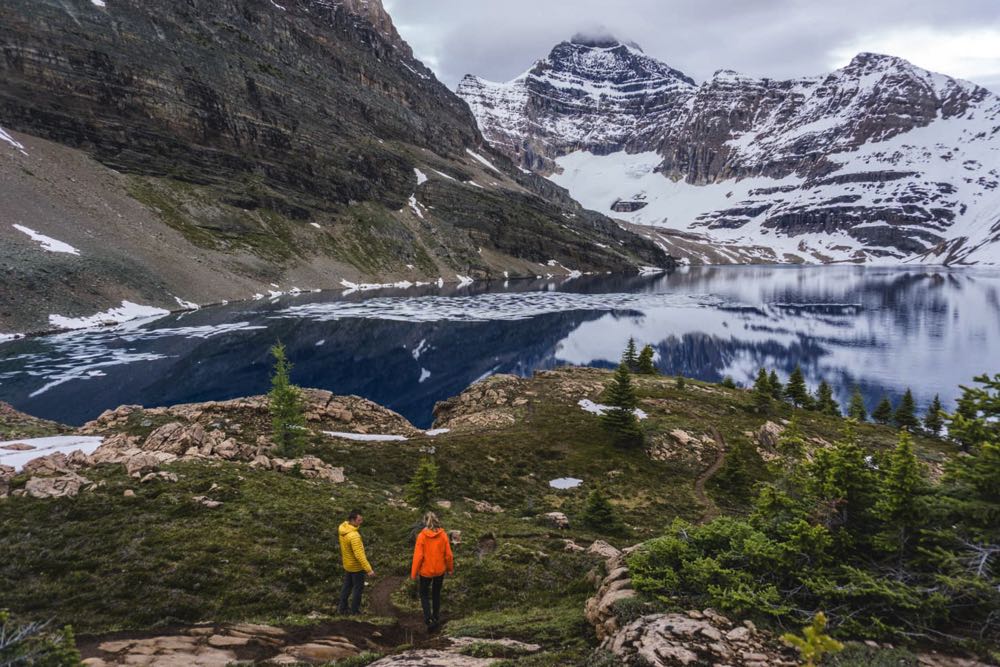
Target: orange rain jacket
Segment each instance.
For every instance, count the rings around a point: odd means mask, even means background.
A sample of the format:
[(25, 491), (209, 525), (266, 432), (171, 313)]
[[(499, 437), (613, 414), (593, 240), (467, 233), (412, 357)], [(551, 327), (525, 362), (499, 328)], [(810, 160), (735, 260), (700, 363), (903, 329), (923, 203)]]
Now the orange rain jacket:
[(453, 552), (446, 532), (440, 529), (434, 530), (424, 528), (418, 536), (415, 547), (411, 571), (411, 578), (416, 579), (418, 575), (425, 578), (431, 578), (453, 573), (454, 567)]

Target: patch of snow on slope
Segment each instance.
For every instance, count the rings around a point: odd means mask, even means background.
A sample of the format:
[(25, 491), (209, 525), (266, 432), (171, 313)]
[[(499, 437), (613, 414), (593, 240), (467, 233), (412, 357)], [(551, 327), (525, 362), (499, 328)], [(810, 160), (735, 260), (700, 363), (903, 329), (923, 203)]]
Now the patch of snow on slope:
[(33, 240), (41, 244), (42, 249), (55, 253), (63, 253), (75, 255), (80, 255), (80, 251), (70, 245), (39, 233), (25, 226), (14, 224), (13, 227), (19, 231), (27, 235)]
[(175, 296), (174, 298), (175, 300), (181, 308), (181, 309), (190, 311), (197, 310), (201, 308), (198, 304), (192, 302), (186, 301), (180, 298)]
[[(54, 436), (49, 437), (30, 439), (23, 439), (0, 442), (0, 465), (13, 466), (16, 473), (22, 470), (24, 465), (34, 459), (58, 453), (69, 454), (75, 451), (80, 451), (88, 455), (94, 452), (103, 441), (104, 437), (92, 436)], [(18, 451), (6, 449), (6, 446), (21, 444), (29, 446), (30, 450)]]
[(417, 185), (419, 186), (426, 182), (428, 178), (424, 172), (417, 168), (414, 169), (417, 180)]
[(488, 168), (498, 173), (502, 173), (487, 159), (481, 155), (475, 152), (470, 149), (466, 149), (467, 153), (479, 162)]
[[(604, 415), (607, 411), (613, 409), (609, 406), (598, 404), (588, 399), (582, 399), (577, 404), (585, 411), (599, 416)], [(649, 416), (642, 410), (637, 407), (634, 411), (635, 416), (640, 420), (644, 420)]]
[(337, 432), (323, 431), (324, 434), (331, 437), (355, 441), (372, 442), (406, 441), (407, 437), (400, 435), (370, 434), (365, 434), (342, 432)]
[(27, 157), (28, 154), (23, 145), (12, 137), (0, 126), (0, 141), (3, 141), (9, 144), (20, 152)]
[(90, 316), (71, 318), (53, 314), (49, 316), (49, 323), (54, 328), (76, 330), (96, 327), (125, 322), (142, 318), (151, 318), (169, 315), (169, 311), (159, 308), (137, 304), (123, 300), (121, 306)]

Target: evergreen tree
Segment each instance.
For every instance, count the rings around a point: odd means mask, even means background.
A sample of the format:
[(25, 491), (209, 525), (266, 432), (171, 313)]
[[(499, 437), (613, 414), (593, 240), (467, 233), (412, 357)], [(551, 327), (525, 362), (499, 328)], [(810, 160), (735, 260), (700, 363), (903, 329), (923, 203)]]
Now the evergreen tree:
[(890, 422), (893, 416), (893, 407), (887, 396), (883, 396), (872, 413), (872, 419), (876, 424), (886, 425)]
[(759, 371), (753, 386), (753, 397), (755, 409), (759, 412), (766, 412), (770, 407), (772, 399), (770, 382), (766, 370), (762, 367)]
[(620, 531), (622, 525), (611, 503), (601, 487), (597, 486), (587, 495), (582, 515), (582, 522), (585, 526), (603, 533), (612, 533)]
[(406, 489), (406, 500), (412, 506), (422, 511), (430, 510), (438, 492), (438, 476), (439, 468), (431, 458), (423, 457)]
[(647, 345), (642, 348), (637, 361), (637, 371), (639, 374), (650, 375), (656, 375), (658, 372), (654, 363), (654, 350), (651, 345)]
[(793, 415), (787, 426), (781, 433), (778, 440), (778, 448), (784, 454), (798, 457), (803, 455), (806, 451), (807, 441), (805, 436), (801, 429), (797, 416)]
[(867, 410), (863, 396), (859, 387), (855, 385), (851, 398), (848, 410), (848, 417), (862, 423), (868, 421), (868, 415)]
[(602, 423), (604, 427), (612, 436), (616, 445), (623, 447), (633, 447), (641, 445), (643, 441), (643, 435), (634, 412), (638, 403), (632, 384), (628, 368), (624, 362), (616, 370), (612, 383), (607, 392), (609, 408), (602, 417)]
[(272, 422), (272, 439), (281, 455), (286, 458), (298, 458), (304, 453), (307, 432), (305, 421), (303, 402), (299, 389), (290, 382), (290, 373), (292, 366), (287, 359), (284, 346), (279, 342), (270, 349), (275, 360), (271, 380), (272, 387), (269, 393), (269, 406)]
[(956, 413), (949, 418), (949, 436), (953, 438), (968, 452), (987, 442), (1000, 443), (1000, 373), (992, 377), (985, 374), (973, 379), (984, 387), (970, 387), (962, 386), (962, 396), (958, 399)]
[(935, 436), (939, 435), (943, 427), (945, 414), (938, 394), (935, 396), (925, 415), (923, 423), (925, 429), (931, 434)]
[(684, 390), (686, 386), (686, 378), (682, 375), (679, 374), (675, 376), (675, 385), (678, 390)]
[(821, 663), (826, 655), (838, 653), (844, 649), (844, 645), (826, 633), (826, 618), (824, 613), (821, 611), (816, 613), (811, 625), (804, 628), (802, 637), (789, 633), (782, 634), (783, 640), (797, 649), (803, 662), (801, 667), (815, 667)]
[(630, 337), (625, 351), (622, 357), (622, 363), (626, 365), (627, 369), (632, 372), (637, 371), (638, 361), (637, 347), (634, 338)]
[(912, 430), (918, 428), (920, 423), (916, 415), (916, 406), (913, 395), (908, 387), (903, 397), (893, 416), (894, 423), (898, 428)]
[(733, 389), (738, 388), (733, 378), (727, 375), (723, 379), (720, 384), (726, 388)]
[(797, 407), (809, 407), (813, 401), (806, 385), (801, 367), (797, 365), (790, 377), (787, 385), (784, 391), (786, 397)]
[(829, 384), (824, 379), (818, 387), (816, 401), (816, 409), (821, 413), (832, 416), (841, 416), (840, 408), (836, 400), (834, 399), (832, 390)]
[(783, 400), (784, 396), (784, 388), (775, 370), (772, 370), (769, 375), (769, 382), (771, 389), (772, 398), (776, 400)]
[(906, 550), (918, 526), (925, 522), (924, 513), (918, 502), (918, 498), (925, 490), (925, 480), (920, 464), (914, 452), (912, 438), (908, 432), (901, 432), (896, 449), (889, 456), (875, 509), (884, 526), (878, 542), (884, 550), (900, 554)]

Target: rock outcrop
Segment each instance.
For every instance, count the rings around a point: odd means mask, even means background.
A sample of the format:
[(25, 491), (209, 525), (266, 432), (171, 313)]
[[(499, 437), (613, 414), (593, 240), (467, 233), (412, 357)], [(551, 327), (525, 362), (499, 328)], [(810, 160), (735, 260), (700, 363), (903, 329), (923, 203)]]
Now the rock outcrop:
[(793, 653), (772, 635), (759, 631), (752, 622), (737, 623), (711, 609), (681, 613), (652, 613), (622, 622), (616, 606), (625, 601), (638, 600), (637, 592), (633, 589), (625, 558), (639, 546), (620, 551), (604, 543), (595, 543), (587, 552), (605, 558), (604, 565), (607, 575), (600, 580), (595, 596), (588, 600), (585, 611), (586, 619), (594, 628), (603, 650), (613, 655), (618, 664), (628, 667), (670, 667), (708, 664), (746, 667), (793, 666), (798, 665)]

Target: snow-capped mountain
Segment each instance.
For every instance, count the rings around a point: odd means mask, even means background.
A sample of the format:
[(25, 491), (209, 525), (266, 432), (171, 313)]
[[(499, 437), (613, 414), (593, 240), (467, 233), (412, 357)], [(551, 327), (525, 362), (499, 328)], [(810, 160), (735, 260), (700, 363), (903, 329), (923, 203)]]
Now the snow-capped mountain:
[[(701, 85), (629, 45), (613, 40), (575, 40), (558, 45), (547, 58), (513, 81), (499, 85), (469, 76), (458, 87), (490, 143), (528, 168), (544, 173), (586, 206), (632, 223), (654, 227), (647, 234), (691, 261), (853, 261), (1000, 264), (1000, 97), (981, 87), (916, 67), (900, 58), (864, 53), (830, 75), (786, 81), (753, 78), (723, 69)], [(727, 249), (708, 258), (697, 246)]]

